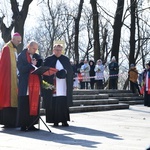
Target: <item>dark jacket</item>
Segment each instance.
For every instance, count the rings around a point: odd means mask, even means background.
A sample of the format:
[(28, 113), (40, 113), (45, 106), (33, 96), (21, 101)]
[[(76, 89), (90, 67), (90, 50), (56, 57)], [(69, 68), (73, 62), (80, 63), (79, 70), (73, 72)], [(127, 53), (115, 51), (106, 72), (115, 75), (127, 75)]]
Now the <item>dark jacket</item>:
[[(47, 57), (44, 62), (44, 66), (46, 66), (50, 67), (55, 68), (56, 62), (59, 58), (59, 60), (63, 66), (64, 68), (67, 72), (66, 78), (67, 86), (67, 100), (68, 106), (72, 106), (72, 102), (73, 86), (73, 71), (72, 67), (70, 63), (70, 61), (67, 56), (62, 55), (58, 58), (54, 55), (50, 55), (52, 56)], [(48, 101), (52, 100), (52, 90), (48, 89), (49, 90), (45, 89), (44, 90), (44, 94), (43, 94), (44, 96), (42, 97), (46, 100), (45, 101), (49, 102)], [(43, 79), (47, 82), (51, 84), (53, 84), (53, 80), (54, 76), (52, 75), (50, 76), (44, 76)], [(49, 105), (48, 103), (47, 105)]]
[[(34, 69), (34, 67), (27, 61), (27, 57), (26, 55), (27, 49), (24, 49), (19, 55), (18, 57), (17, 66), (19, 72), (18, 77), (19, 81), (18, 90), (18, 96), (25, 96), (27, 93), (28, 81), (30, 72), (32, 72), (30, 71)], [(33, 58), (34, 58), (39, 62), (37, 63), (39, 67), (42, 63), (42, 60), (40, 56), (41, 55), (35, 54), (34, 53)]]
[(118, 78), (119, 67), (117, 62), (111, 62), (109, 65), (109, 72), (110, 78)]

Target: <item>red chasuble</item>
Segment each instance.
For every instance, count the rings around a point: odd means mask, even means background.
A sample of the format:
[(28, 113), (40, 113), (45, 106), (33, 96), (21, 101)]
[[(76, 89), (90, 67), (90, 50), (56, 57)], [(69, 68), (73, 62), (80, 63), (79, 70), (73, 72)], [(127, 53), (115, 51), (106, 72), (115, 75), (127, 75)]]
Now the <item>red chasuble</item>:
[(8, 107), (17, 107), (17, 79), (16, 62), (16, 57), (15, 52), (17, 52), (15, 48), (13, 46), (11, 42), (8, 42), (4, 48), (3, 49), (1, 54), (0, 65), (0, 69), (1, 73), (0, 78), (0, 109)]
[[(40, 83), (39, 76), (35, 74), (31, 74), (30, 72), (29, 77), (28, 83), (29, 89), (29, 101), (30, 111), (30, 115), (36, 116), (38, 114), (39, 102), (40, 85)], [(31, 63), (31, 58), (28, 52), (26, 53), (28, 62)], [(32, 69), (31, 73), (33, 71)]]

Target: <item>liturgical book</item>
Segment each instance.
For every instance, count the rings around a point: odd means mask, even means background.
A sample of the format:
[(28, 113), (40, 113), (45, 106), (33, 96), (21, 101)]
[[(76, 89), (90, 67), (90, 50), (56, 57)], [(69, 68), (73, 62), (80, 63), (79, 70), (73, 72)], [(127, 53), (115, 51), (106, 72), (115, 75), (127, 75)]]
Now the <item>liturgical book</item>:
[(35, 74), (41, 75), (50, 76), (54, 74), (58, 71), (57, 69), (45, 66), (40, 66), (39, 68), (35, 68), (35, 70), (30, 73)]

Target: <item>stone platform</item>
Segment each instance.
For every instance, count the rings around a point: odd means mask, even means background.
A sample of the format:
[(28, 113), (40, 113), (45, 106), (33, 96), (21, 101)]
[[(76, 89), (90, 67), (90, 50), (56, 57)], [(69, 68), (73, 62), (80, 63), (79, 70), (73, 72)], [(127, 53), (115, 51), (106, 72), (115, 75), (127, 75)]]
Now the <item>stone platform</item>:
[[(47, 124), (51, 131), (50, 133), (45, 126), (40, 120), (40, 131), (25, 132), (21, 131), (17, 128), (18, 129), (4, 129), (0, 124), (0, 150), (146, 150), (149, 145), (150, 147), (150, 107), (145, 107), (142, 105), (132, 105), (129, 109), (125, 109), (112, 111), (86, 112), (82, 113), (71, 113), (71, 121), (69, 122), (70, 126), (68, 127), (62, 127), (62, 126), (55, 128), (51, 124)], [(42, 116), (43, 120), (45, 120), (45, 116)]]

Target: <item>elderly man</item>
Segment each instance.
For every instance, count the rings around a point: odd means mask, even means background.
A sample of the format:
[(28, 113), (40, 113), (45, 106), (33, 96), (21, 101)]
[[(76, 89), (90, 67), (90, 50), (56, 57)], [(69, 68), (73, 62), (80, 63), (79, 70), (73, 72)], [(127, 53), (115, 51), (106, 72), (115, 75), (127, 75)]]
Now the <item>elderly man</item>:
[(0, 65), (0, 69), (1, 73), (0, 78), (0, 124), (4, 125), (4, 127), (16, 127), (17, 105), (18, 107), (17, 92), (17, 71), (16, 67), (17, 53), (17, 47), (21, 42), (21, 37), (19, 33), (14, 33), (12, 39), (3, 47), (1, 56)]
[(44, 62), (44, 66), (55, 68), (58, 70), (59, 70), (56, 74), (49, 76), (44, 76), (44, 80), (49, 83), (55, 85), (55, 89), (51, 90), (52, 89), (44, 89), (43, 95), (44, 103), (45, 101), (46, 113), (46, 122), (50, 123), (54, 123), (54, 126), (58, 126), (61, 121), (63, 127), (64, 126), (68, 126), (70, 125), (66, 122), (70, 120), (69, 111), (69, 106), (73, 105), (72, 104), (72, 100), (73, 82), (73, 70), (69, 60), (66, 56), (62, 55), (62, 51), (63, 47), (60, 45), (55, 45), (53, 49), (53, 55), (50, 56), (46, 58)]
[(39, 97), (40, 91), (40, 76), (39, 76), (35, 74), (31, 74), (31, 73), (35, 68), (36, 64), (41, 65), (40, 63), (42, 62), (41, 59), (40, 55), (36, 54), (37, 48), (38, 50), (38, 46), (37, 42), (33, 41), (32, 41), (28, 44), (27, 48), (22, 51), (18, 57), (17, 68), (18, 66), (19, 76), (18, 96), (19, 97), (18, 102), (18, 126), (21, 126), (21, 131), (34, 130), (39, 130), (33, 126), (38, 123), (39, 109), (40, 95)]

